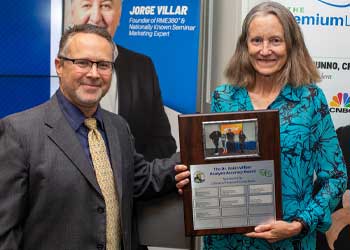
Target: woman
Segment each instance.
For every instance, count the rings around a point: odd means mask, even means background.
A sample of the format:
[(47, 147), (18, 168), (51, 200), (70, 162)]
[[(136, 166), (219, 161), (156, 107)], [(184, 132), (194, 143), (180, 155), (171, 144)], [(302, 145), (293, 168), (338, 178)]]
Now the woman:
[(227, 150), (227, 137), (225, 131), (224, 131), (221, 136), (222, 147), (223, 149), (223, 154), (227, 154), (228, 153)]
[[(331, 211), (338, 202), (346, 186), (346, 171), (331, 118), (328, 111), (327, 102), (321, 90), (314, 83), (320, 80), (319, 74), (306, 48), (301, 31), (293, 16), (288, 9), (277, 3), (271, 2), (266, 2), (256, 6), (248, 13), (243, 24), (242, 33), (238, 41), (235, 52), (227, 69), (226, 74), (231, 84), (219, 86), (213, 93), (212, 112), (223, 112), (268, 109), (279, 109), (280, 115), (281, 167), (283, 220), (270, 224), (256, 226), (255, 231), (244, 235), (214, 235), (204, 237), (204, 250), (219, 249), (315, 249), (316, 229), (325, 232), (331, 224)], [(316, 195), (312, 196), (314, 171), (322, 185), (321, 189)]]

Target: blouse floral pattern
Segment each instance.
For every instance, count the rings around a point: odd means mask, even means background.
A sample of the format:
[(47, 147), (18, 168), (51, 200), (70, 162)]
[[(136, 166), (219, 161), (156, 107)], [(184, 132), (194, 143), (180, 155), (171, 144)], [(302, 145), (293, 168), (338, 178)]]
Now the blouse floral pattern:
[[(331, 224), (331, 213), (339, 201), (346, 188), (347, 178), (346, 169), (342, 154), (328, 109), (327, 101), (321, 89), (312, 84), (295, 88), (287, 84), (267, 109), (279, 109), (280, 123), (282, 198), (283, 220), (291, 221), (295, 218), (302, 218), (309, 227), (309, 233), (304, 236), (300, 235), (271, 244), (262, 239), (249, 238), (239, 234), (204, 236), (203, 241), (203, 250), (210, 250), (218, 249), (223, 250), (262, 250), (266, 249), (287, 250), (301, 249), (306, 250), (314, 250), (316, 246), (316, 230), (323, 232), (327, 231)], [(228, 112), (254, 110), (253, 105), (246, 89), (226, 84), (220, 86), (214, 91), (211, 108), (212, 112)], [(319, 191), (313, 195), (313, 188), (314, 172), (321, 186)]]

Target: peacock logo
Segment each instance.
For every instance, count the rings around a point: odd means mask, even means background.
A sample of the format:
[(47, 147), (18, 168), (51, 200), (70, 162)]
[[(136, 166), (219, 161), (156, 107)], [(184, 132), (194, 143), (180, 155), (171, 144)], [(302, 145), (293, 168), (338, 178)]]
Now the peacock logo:
[(333, 97), (329, 104), (330, 106), (330, 112), (337, 113), (350, 113), (350, 98), (349, 93), (340, 93), (340, 91), (337, 95), (333, 96)]
[(330, 102), (330, 106), (333, 107), (341, 107), (342, 102), (343, 102), (343, 106), (347, 108), (350, 108), (350, 97), (348, 93), (339, 93), (335, 96), (333, 96), (332, 100)]

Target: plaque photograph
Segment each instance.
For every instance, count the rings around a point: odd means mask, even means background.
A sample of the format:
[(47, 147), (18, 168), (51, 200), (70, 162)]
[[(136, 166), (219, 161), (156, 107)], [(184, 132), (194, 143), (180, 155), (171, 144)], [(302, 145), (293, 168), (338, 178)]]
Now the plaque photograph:
[(204, 154), (206, 160), (215, 159), (219, 159), (243, 157), (251, 157), (258, 156), (259, 151), (257, 133), (258, 135), (257, 119), (248, 119), (244, 120), (235, 120), (207, 122), (202, 122), (203, 142)]
[(282, 218), (280, 166), (279, 117), (277, 110), (262, 110), (260, 111), (183, 115), (179, 115), (180, 150), (182, 163), (188, 166), (191, 173), (190, 184), (185, 187), (183, 196), (184, 202), (185, 231), (187, 236), (195, 236), (212, 234), (243, 233), (251, 232), (256, 225), (273, 222)]

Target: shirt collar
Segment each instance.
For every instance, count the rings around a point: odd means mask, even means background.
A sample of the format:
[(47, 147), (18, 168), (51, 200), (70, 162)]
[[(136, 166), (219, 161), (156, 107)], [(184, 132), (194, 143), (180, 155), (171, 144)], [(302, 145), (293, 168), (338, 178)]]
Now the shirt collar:
[[(82, 112), (66, 98), (63, 94), (59, 88), (56, 93), (59, 105), (63, 113), (67, 119), (72, 128), (76, 131), (78, 130), (80, 126), (84, 123), (84, 121), (86, 118)], [(104, 130), (104, 127), (100, 105), (99, 105), (93, 117), (96, 118), (97, 122), (102, 130)]]
[[(279, 96), (280, 96), (291, 101), (300, 101), (300, 96), (302, 93), (302, 92), (301, 88), (297, 87), (293, 87), (289, 84), (287, 83), (281, 90)], [(245, 95), (245, 98), (249, 99), (248, 90), (245, 88), (238, 88), (238, 92), (239, 90), (244, 97)]]
[(115, 61), (117, 58), (119, 54), (119, 53), (118, 49), (117, 44), (114, 43), (113, 59)]
[(286, 84), (282, 89), (280, 93), (280, 96), (283, 97), (288, 100), (293, 101), (295, 102), (300, 101), (301, 89), (297, 87), (293, 87), (289, 84)]

